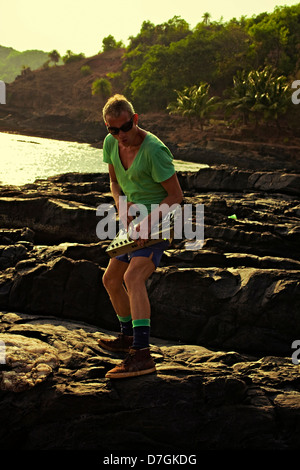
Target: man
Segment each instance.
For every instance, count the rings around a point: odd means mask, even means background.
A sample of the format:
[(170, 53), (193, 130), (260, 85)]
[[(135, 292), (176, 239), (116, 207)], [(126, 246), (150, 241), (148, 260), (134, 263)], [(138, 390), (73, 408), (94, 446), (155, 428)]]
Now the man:
[[(111, 351), (125, 351), (129, 353), (123, 362), (108, 372), (105, 377), (114, 378), (130, 377), (151, 373), (156, 370), (154, 361), (150, 354), (149, 339), (151, 310), (146, 286), (146, 282), (158, 265), (164, 250), (169, 245), (167, 240), (148, 247), (144, 245), (151, 231), (151, 226), (158, 215), (174, 204), (179, 204), (182, 200), (182, 192), (174, 169), (173, 158), (168, 148), (153, 134), (138, 127), (138, 116), (135, 112), (131, 103), (122, 95), (116, 95), (109, 99), (103, 109), (103, 118), (109, 133), (103, 143), (103, 160), (109, 165), (110, 188), (122, 223), (127, 229), (133, 218), (129, 211), (138, 208), (140, 204), (148, 210), (140, 224), (133, 229), (140, 248), (134, 252), (112, 258), (103, 276), (103, 283), (107, 291), (120, 323), (121, 333), (116, 339), (99, 339), (100, 346)], [(127, 201), (124, 212), (119, 197), (126, 195)], [(151, 207), (155, 203), (156, 208)]]

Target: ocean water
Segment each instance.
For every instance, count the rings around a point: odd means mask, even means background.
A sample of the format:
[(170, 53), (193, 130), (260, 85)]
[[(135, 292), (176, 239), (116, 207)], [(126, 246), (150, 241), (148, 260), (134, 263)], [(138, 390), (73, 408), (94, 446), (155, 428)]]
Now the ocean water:
[[(5, 185), (21, 185), (34, 182), (36, 179), (45, 178), (59, 174), (71, 172), (87, 173), (94, 172), (108, 172), (107, 164), (102, 162), (102, 149), (95, 148), (87, 144), (13, 134), (4, 133), (0, 133), (0, 184)], [(207, 165), (203, 165), (199, 164), (174, 160), (176, 171), (192, 170), (195, 171)]]

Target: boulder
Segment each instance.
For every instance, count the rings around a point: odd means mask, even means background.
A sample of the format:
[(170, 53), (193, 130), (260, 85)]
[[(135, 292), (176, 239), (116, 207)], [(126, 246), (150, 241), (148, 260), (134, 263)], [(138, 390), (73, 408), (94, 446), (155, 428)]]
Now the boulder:
[[(252, 353), (287, 354), (295, 337), (300, 336), (299, 322), (297, 317), (300, 305), (299, 284), (299, 263), (290, 261), (289, 269), (276, 268), (276, 261), (268, 257), (269, 262), (274, 262), (273, 267), (261, 268), (257, 257), (255, 267), (197, 267), (193, 262), (189, 268), (186, 259), (183, 267), (175, 264), (176, 256), (173, 265), (158, 268), (147, 283), (152, 312), (152, 329), (154, 336), (216, 348), (235, 349)], [(73, 251), (74, 259), (65, 256), (67, 250), (72, 257), (71, 245), (64, 244), (54, 249), (44, 249), (35, 257), (17, 263), (14, 271), (8, 269), (0, 281), (1, 308), (39, 315), (54, 315), (66, 319), (78, 320), (110, 329), (118, 329), (118, 324), (107, 294), (102, 284), (102, 277), (104, 270), (95, 260), (77, 259), (76, 244)], [(88, 258), (89, 249), (93, 253), (103, 251), (97, 258), (106, 266), (104, 246), (98, 245), (80, 246), (80, 256)], [(230, 265), (230, 260), (224, 254), (224, 258)], [(173, 258), (169, 252), (168, 263)], [(278, 263), (289, 261), (276, 259)]]
[(298, 366), (292, 362), (291, 357), (263, 356), (252, 356), (234, 351), (215, 351), (202, 346), (186, 345), (155, 339), (151, 339), (151, 351), (156, 363), (157, 373), (134, 379), (111, 380), (105, 378), (105, 373), (123, 358), (123, 354), (113, 354), (100, 348), (96, 340), (112, 333), (81, 323), (68, 321), (53, 317), (41, 317), (8, 312), (1, 312), (0, 341), (4, 346), (0, 368), (0, 448), (4, 450), (40, 450), (97, 451), (97, 462), (114, 452), (132, 455), (156, 453), (193, 455), (200, 460), (206, 450), (291, 450), (299, 447), (299, 414)]
[(171, 267), (155, 272), (149, 282), (149, 294), (152, 307), (152, 329), (154, 336), (215, 348), (233, 349), (254, 353), (258, 352), (266, 354), (288, 354), (294, 339), (300, 337), (299, 319), (300, 303), (300, 270), (261, 269), (255, 268), (177, 268)]

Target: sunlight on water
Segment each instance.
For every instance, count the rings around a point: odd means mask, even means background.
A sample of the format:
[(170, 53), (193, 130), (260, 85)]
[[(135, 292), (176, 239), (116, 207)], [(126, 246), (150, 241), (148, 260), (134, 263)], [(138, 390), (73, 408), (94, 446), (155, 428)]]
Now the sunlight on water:
[(35, 137), (11, 134), (0, 133), (0, 159), (1, 163), (0, 174), (0, 180), (1, 184), (23, 184), (34, 181), (38, 178), (46, 178), (58, 174), (70, 172), (107, 172), (107, 165), (102, 162), (102, 150), (93, 148), (87, 144), (81, 144), (74, 142), (67, 142)]
[[(96, 149), (87, 144), (54, 140), (50, 139), (35, 137), (12, 134), (0, 133), (0, 184), (22, 185), (27, 183), (31, 183), (40, 178), (44, 179), (50, 176), (64, 173), (73, 172), (87, 173), (94, 172), (108, 172), (107, 164), (102, 162), (102, 149)], [(196, 170), (207, 165), (203, 165), (187, 162), (181, 162), (176, 159), (175, 164), (176, 170), (186, 171), (189, 170)]]

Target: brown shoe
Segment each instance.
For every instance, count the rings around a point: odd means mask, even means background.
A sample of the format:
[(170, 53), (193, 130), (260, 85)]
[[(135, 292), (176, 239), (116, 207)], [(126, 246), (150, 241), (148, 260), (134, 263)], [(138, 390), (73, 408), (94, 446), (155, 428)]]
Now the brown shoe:
[(105, 377), (110, 378), (121, 378), (134, 377), (142, 375), (149, 374), (156, 371), (155, 364), (150, 354), (150, 348), (146, 348), (144, 349), (131, 349), (125, 359), (118, 365), (109, 371), (107, 373)]
[(116, 352), (129, 352), (130, 348), (132, 347), (133, 341), (133, 336), (127, 336), (122, 333), (120, 333), (117, 338), (111, 339), (99, 339), (98, 342), (99, 346), (104, 348), (105, 349)]

